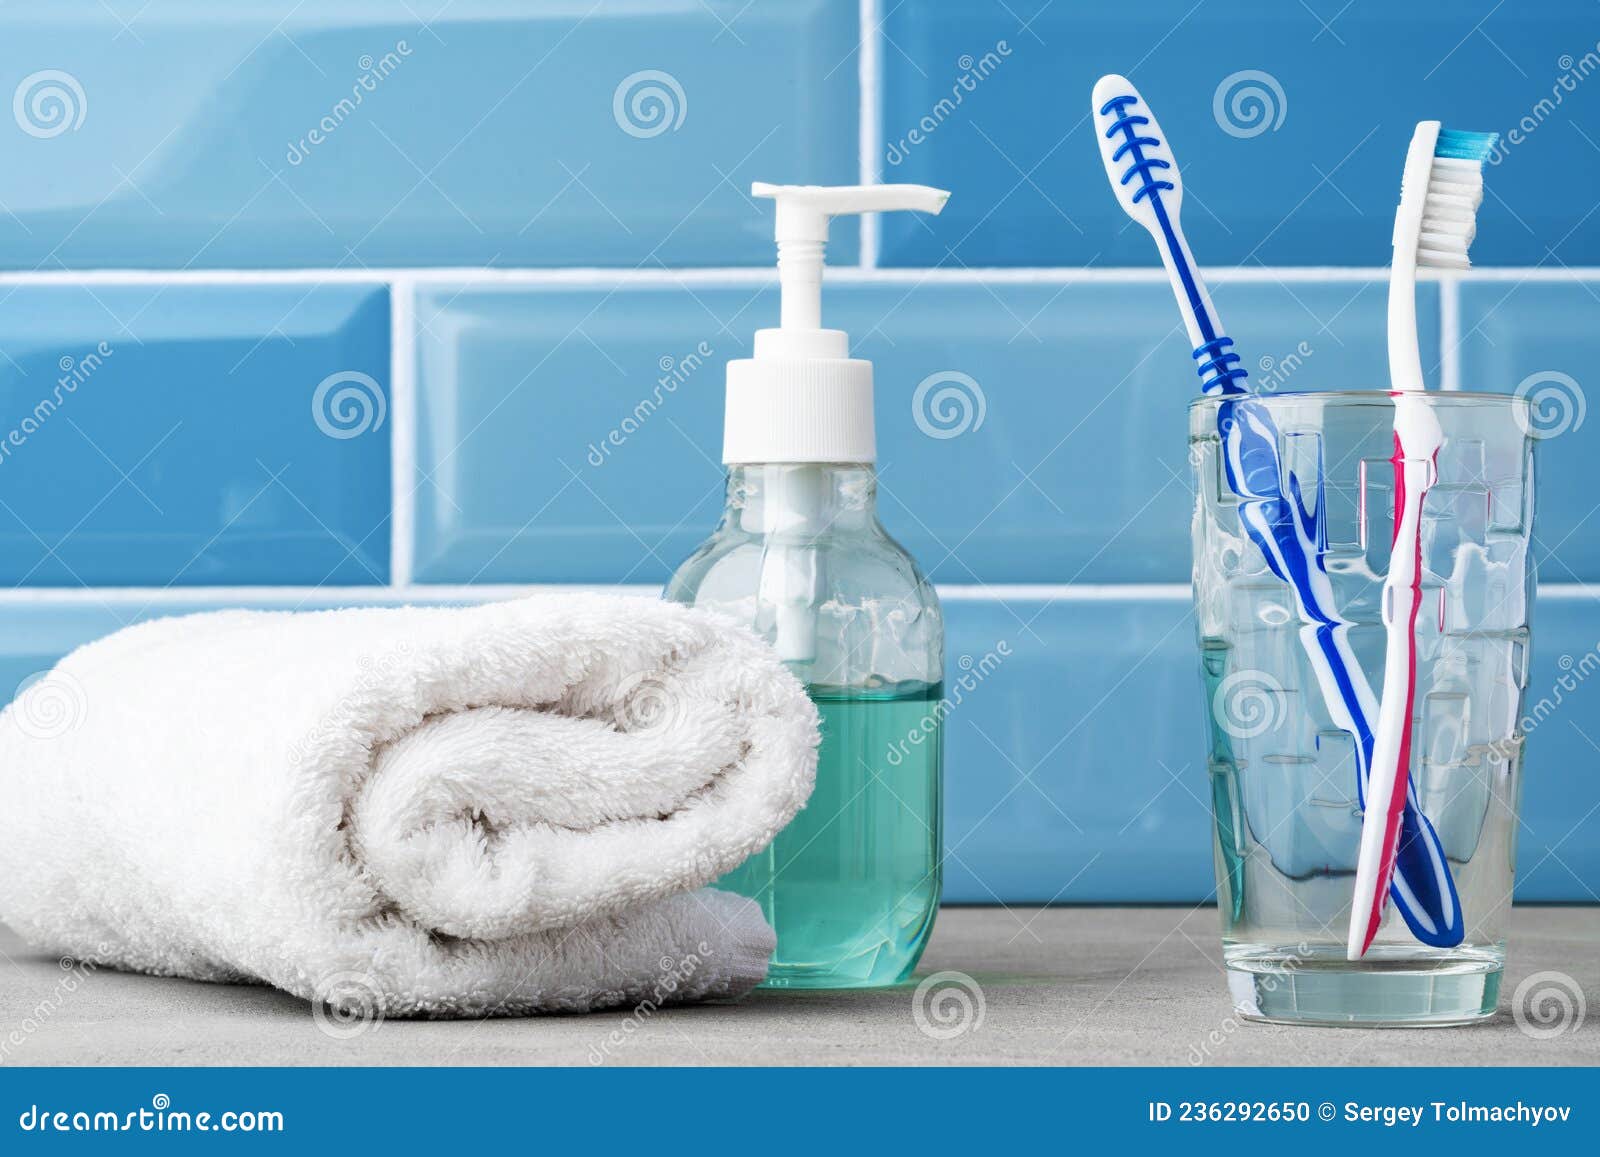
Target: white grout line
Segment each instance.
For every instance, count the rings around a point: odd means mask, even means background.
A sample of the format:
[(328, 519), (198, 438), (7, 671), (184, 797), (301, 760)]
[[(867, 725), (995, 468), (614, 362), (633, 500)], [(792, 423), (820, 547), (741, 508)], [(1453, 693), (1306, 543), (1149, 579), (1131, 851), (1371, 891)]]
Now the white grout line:
[(299, 268), (295, 269), (190, 269), (172, 270), (150, 269), (105, 269), (0, 271), (0, 285), (15, 286), (40, 285), (139, 285), (162, 284), (237, 285), (299, 283), (309, 281), (324, 283), (352, 283), (380, 285), (405, 272), (397, 270)]
[[(571, 288), (580, 287), (715, 285), (740, 286), (775, 281), (775, 273), (765, 265), (745, 267), (683, 268), (505, 268), (462, 267), (362, 269), (160, 270), (0, 271), (0, 287), (42, 285), (262, 285), (316, 282), (379, 286), (401, 280), (419, 286), (457, 285)], [(829, 267), (829, 280), (866, 283), (1039, 284), (1167, 283), (1167, 274), (1159, 267), (1111, 267), (1083, 269), (1068, 267), (886, 267), (865, 268)], [(1388, 267), (1207, 267), (1207, 280), (1224, 284), (1388, 281)], [(1431, 281), (1547, 283), (1600, 281), (1600, 268), (1484, 267), (1446, 275), (1431, 270), (1419, 270), (1419, 280)]]
[(398, 280), (390, 286), (391, 359), (389, 379), (390, 391), (391, 505), (390, 584), (398, 588), (409, 586), (412, 577), (415, 516), (416, 437), (417, 425), (415, 303), (414, 285), (409, 280)]
[(1190, 583), (1182, 583), (1070, 584), (1011, 584), (989, 585), (939, 584), (935, 587), (942, 601), (987, 602), (1001, 602), (1014, 600), (1069, 601), (1085, 602), (1123, 599), (1188, 600), (1191, 594)]
[(478, 586), (442, 584), (398, 586), (266, 586), (198, 587), (18, 588), (0, 589), (0, 606), (152, 605), (196, 604), (204, 607), (243, 604), (310, 603), (399, 605), (410, 602), (490, 601), (518, 597), (533, 593), (603, 592), (659, 596), (662, 587), (648, 584), (486, 584)]
[[(879, 21), (878, 0), (860, 0), (860, 26), (858, 67), (860, 107), (858, 137), (859, 159), (859, 184), (875, 184), (881, 181), (878, 160), (881, 150), (881, 40), (877, 30)], [(868, 213), (860, 216), (860, 267), (868, 271), (878, 266), (881, 241), (881, 214)]]
[[(212, 607), (246, 604), (299, 604), (303, 602), (396, 605), (411, 602), (495, 601), (540, 593), (602, 592), (658, 598), (663, 587), (653, 584), (457, 584), (351, 587), (272, 586), (192, 587), (0, 588), (0, 606), (194, 605)], [(936, 590), (944, 603), (976, 603), (1014, 601), (1091, 602), (1134, 600), (1167, 602), (1188, 600), (1192, 592), (1189, 583), (1132, 583), (1124, 584), (1002, 584), (997, 586), (937, 585)], [(1536, 598), (1543, 600), (1600, 599), (1600, 584), (1563, 582), (1539, 585)]]
[(1536, 599), (1557, 599), (1600, 598), (1600, 585), (1581, 582), (1555, 582), (1537, 584)]
[[(1160, 266), (1075, 268), (1065, 267), (879, 267), (869, 270), (846, 268), (828, 271), (839, 280), (901, 284), (942, 283), (971, 284), (1168, 284), (1168, 276)], [(1207, 267), (1204, 271), (1208, 282), (1225, 284), (1363, 282), (1388, 282), (1388, 267), (1246, 267)], [(1418, 270), (1418, 281), (1440, 281), (1444, 275), (1435, 270)], [(1473, 271), (1453, 275), (1472, 281)], [(1591, 279), (1600, 279), (1600, 267), (1591, 271)], [(1537, 271), (1529, 270), (1527, 280), (1536, 280)]]
[(1440, 388), (1444, 391), (1457, 391), (1461, 390), (1460, 359), (1460, 304), (1459, 283), (1456, 277), (1444, 277), (1440, 282)]
[(564, 286), (575, 283), (663, 285), (712, 282), (743, 283), (765, 279), (770, 273), (765, 266), (675, 269), (651, 268), (630, 269), (597, 267), (529, 268), (441, 267), (252, 269), (244, 270), (141, 270), (128, 269), (0, 271), (0, 286), (53, 285), (140, 285), (163, 284), (243, 285), (315, 282), (380, 285), (399, 280), (431, 286), (469, 283)]

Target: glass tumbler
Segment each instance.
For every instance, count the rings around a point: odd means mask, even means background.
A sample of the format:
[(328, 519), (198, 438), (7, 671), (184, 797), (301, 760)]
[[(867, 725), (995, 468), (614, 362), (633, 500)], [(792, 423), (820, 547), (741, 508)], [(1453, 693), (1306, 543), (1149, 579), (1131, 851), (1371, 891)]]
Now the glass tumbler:
[[(1189, 446), (1198, 495), (1193, 521), (1193, 582), (1208, 735), (1216, 871), (1227, 974), (1236, 1009), (1245, 1018), (1290, 1023), (1394, 1025), (1459, 1024), (1487, 1017), (1496, 1010), (1504, 955), (1504, 924), (1512, 897), (1523, 744), (1519, 723), (1528, 664), (1532, 595), (1533, 446), (1527, 402), (1513, 396), (1432, 391), (1424, 396), (1444, 435), (1421, 509), (1422, 588), (1409, 771), (1420, 809), (1434, 827), (1455, 883), (1466, 935), (1452, 948), (1421, 944), (1391, 901), (1373, 946), (1359, 962), (1345, 959), (1363, 812), (1357, 780), (1362, 732), (1376, 726), (1385, 657), (1384, 582), (1391, 553), (1396, 485), (1394, 406), (1388, 391), (1202, 397), (1190, 406)], [(1302, 556), (1322, 606), (1311, 609), (1278, 574), (1245, 524), (1262, 500), (1295, 504), (1306, 538)], [(1338, 710), (1341, 676), (1367, 704), (1359, 713)], [(1354, 659), (1343, 676), (1330, 670), (1330, 650)]]

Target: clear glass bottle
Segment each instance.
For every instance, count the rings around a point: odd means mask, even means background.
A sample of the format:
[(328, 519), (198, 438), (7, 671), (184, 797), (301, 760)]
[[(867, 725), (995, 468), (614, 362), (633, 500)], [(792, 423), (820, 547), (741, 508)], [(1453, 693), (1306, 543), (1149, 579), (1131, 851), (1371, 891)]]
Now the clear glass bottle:
[(813, 795), (771, 846), (719, 881), (722, 886), (757, 900), (778, 935), (768, 986), (825, 988), (891, 985), (910, 976), (931, 932), (940, 894), (943, 625), (936, 594), (909, 555), (877, 521), (872, 365), (850, 355), (846, 332), (822, 327), (822, 288), (829, 224), (834, 215), (903, 210), (939, 213), (949, 193), (919, 185), (823, 186), (756, 184), (751, 194), (774, 200), (781, 324), (756, 332), (751, 357), (728, 362), (723, 460), (729, 467), (726, 506), (716, 531), (672, 577), (666, 597), (729, 615), (767, 639), (807, 688), (820, 714), (822, 741)]
[(806, 807), (766, 850), (720, 880), (718, 886), (755, 898), (778, 934), (767, 986), (821, 988), (896, 984), (911, 974), (931, 932), (941, 891), (941, 835), (943, 622), (936, 593), (908, 553), (890, 537), (877, 518), (875, 473), (869, 463), (732, 465), (728, 477), (726, 505), (716, 532), (675, 572), (666, 597), (730, 615), (770, 641), (807, 687), (821, 718), (822, 741), (815, 790)]

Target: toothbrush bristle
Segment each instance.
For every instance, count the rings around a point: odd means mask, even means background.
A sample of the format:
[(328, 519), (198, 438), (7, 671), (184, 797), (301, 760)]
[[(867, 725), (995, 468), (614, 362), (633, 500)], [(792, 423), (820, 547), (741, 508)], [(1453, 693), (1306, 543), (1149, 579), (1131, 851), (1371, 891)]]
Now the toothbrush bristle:
[(1463, 160), (1480, 164), (1490, 158), (1500, 135), (1494, 132), (1473, 132), (1457, 130), (1440, 129), (1435, 147), (1435, 157)]
[(1440, 129), (1430, 170), (1417, 256), (1419, 266), (1462, 270), (1470, 268), (1468, 250), (1475, 236), (1477, 210), (1483, 201), (1483, 164), (1492, 155), (1499, 134)]

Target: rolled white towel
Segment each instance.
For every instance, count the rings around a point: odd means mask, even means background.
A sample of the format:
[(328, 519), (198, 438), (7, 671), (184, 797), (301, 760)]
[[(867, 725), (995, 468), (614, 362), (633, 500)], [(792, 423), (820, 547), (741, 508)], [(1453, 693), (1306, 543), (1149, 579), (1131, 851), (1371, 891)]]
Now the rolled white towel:
[(163, 975), (266, 982), (315, 1001), (396, 1015), (515, 1014), (738, 995), (763, 978), (774, 937), (751, 900), (700, 887), (766, 846), (809, 797), (816, 767), (817, 718), (801, 686), (757, 638), (724, 619), (650, 599), (600, 595), (546, 595), (470, 608), (372, 608), (310, 613), (230, 611), (148, 621), (79, 648), (0, 714), (0, 916), (38, 946), (90, 962)]

